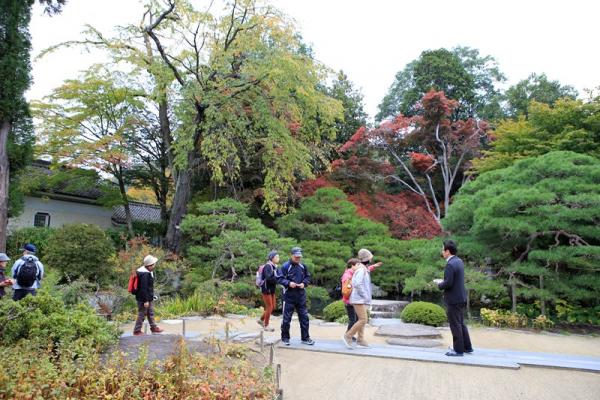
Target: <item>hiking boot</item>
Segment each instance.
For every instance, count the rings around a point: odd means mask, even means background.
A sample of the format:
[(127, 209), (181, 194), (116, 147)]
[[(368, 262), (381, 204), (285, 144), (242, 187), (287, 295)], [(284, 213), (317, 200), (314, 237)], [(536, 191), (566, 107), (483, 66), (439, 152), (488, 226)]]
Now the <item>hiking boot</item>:
[(365, 341), (358, 341), (357, 344), (358, 347), (363, 348), (370, 348), (371, 346)]
[(290, 346), (290, 340), (288, 339), (283, 339), (281, 340), (284, 345), (286, 346)]
[(301, 342), (302, 344), (309, 345), (314, 345), (315, 343), (315, 341), (309, 338), (310, 339), (302, 340)]
[(141, 331), (136, 331), (132, 333), (134, 334), (132, 335), (137, 336), (141, 336), (146, 335)]
[(151, 328), (151, 332), (154, 333), (160, 333), (164, 332), (164, 330), (160, 328), (157, 326), (153, 328)]
[(354, 349), (351, 338), (344, 334), (341, 338), (345, 346), (349, 349)]

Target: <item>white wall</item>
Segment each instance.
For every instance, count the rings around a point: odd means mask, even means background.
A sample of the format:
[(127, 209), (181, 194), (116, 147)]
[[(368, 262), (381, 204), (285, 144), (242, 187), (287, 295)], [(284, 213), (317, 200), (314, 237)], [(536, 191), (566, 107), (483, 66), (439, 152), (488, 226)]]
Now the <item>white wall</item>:
[(8, 231), (21, 228), (34, 226), (34, 215), (39, 212), (50, 214), (50, 227), (59, 227), (65, 224), (76, 223), (86, 223), (99, 225), (103, 229), (111, 227), (111, 223), (112, 209), (106, 208), (100, 206), (77, 203), (52, 199), (32, 197), (25, 197), (24, 211), (18, 217), (9, 219), (8, 226)]

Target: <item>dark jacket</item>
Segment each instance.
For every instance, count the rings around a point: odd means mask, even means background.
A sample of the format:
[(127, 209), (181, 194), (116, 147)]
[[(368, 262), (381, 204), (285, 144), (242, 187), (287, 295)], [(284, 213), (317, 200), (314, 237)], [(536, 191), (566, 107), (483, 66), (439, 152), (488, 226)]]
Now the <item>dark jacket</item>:
[(261, 292), (264, 294), (274, 294), (276, 290), (277, 281), (276, 274), (276, 268), (271, 262), (267, 262), (264, 267), (262, 271), (264, 281), (261, 287)]
[(277, 283), (283, 286), (284, 291), (283, 298), (289, 301), (294, 300), (305, 299), (306, 294), (304, 289), (296, 288), (290, 288), (289, 286), (290, 282), (294, 282), (297, 284), (304, 283), (305, 287), (309, 286), (311, 276), (306, 266), (301, 263), (296, 264), (289, 260), (282, 265), (276, 272)]
[(149, 302), (153, 301), (154, 297), (154, 274), (149, 271), (144, 267), (140, 267), (136, 272), (138, 277), (138, 288), (136, 294), (136, 300), (139, 302)]
[[(0, 282), (2, 282), (6, 280), (5, 272), (5, 268), (0, 268)], [(2, 286), (0, 288), (0, 298), (2, 298), (5, 294), (5, 288), (6, 287)]]
[(437, 286), (444, 291), (444, 299), (445, 303), (450, 305), (461, 304), (465, 304), (467, 301), (467, 296), (464, 284), (464, 264), (462, 260), (456, 256), (452, 256), (448, 261), (444, 273), (444, 280)]

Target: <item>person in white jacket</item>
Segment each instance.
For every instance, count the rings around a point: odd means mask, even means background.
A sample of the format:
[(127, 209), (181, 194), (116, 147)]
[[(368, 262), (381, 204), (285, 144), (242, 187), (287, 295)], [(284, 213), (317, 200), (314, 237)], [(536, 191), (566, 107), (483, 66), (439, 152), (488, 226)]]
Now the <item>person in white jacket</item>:
[(345, 333), (342, 337), (343, 342), (348, 348), (353, 349), (352, 338), (357, 333), (357, 346), (368, 349), (369, 345), (364, 338), (364, 331), (368, 316), (367, 312), (372, 300), (371, 284), (370, 273), (367, 267), (363, 263), (359, 263), (354, 266), (355, 271), (352, 277), (352, 291), (350, 295), (349, 302), (354, 308), (357, 317), (357, 321), (350, 330)]

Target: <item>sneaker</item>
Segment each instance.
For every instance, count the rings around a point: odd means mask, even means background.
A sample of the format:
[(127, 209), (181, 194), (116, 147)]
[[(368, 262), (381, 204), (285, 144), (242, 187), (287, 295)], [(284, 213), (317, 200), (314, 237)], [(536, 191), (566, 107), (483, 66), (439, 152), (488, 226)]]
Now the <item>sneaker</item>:
[(290, 340), (288, 339), (283, 339), (281, 340), (284, 345), (286, 346), (290, 346)]
[(153, 328), (151, 328), (151, 332), (154, 333), (160, 333), (164, 332), (164, 330), (157, 326)]
[(369, 348), (371, 347), (367, 342), (363, 341), (359, 341), (358, 343), (357, 341), (357, 346), (361, 348)]
[(341, 338), (343, 342), (348, 349), (354, 349), (351, 339), (349, 338), (344, 334)]
[(137, 336), (141, 336), (146, 335), (141, 331), (136, 331), (132, 333), (134, 334), (132, 335)]
[(454, 351), (447, 351), (449, 352), (445, 353), (446, 356), (455, 357), (462, 357), (463, 355), (463, 353), (458, 353)]
[(265, 331), (270, 332), (274, 332), (275, 330), (274, 328), (267, 326), (262, 329)]
[(260, 319), (256, 321), (258, 325), (259, 325), (264, 328), (264, 324), (262, 320), (261, 321)]
[(314, 345), (315, 343), (315, 341), (309, 338), (310, 339), (305, 340), (302, 340), (301, 343), (307, 345)]

